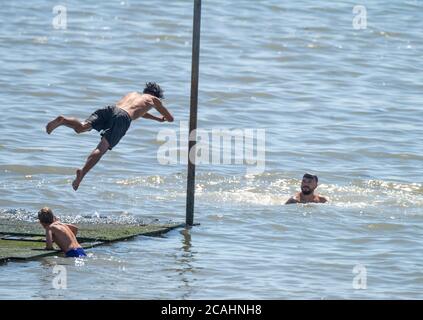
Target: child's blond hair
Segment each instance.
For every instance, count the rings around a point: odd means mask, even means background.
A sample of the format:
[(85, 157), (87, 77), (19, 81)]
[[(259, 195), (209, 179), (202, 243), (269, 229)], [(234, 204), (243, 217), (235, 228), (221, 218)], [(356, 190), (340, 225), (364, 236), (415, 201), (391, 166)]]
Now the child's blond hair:
[(47, 207), (43, 207), (38, 213), (38, 218), (41, 223), (50, 224), (54, 222), (54, 215), (51, 209)]

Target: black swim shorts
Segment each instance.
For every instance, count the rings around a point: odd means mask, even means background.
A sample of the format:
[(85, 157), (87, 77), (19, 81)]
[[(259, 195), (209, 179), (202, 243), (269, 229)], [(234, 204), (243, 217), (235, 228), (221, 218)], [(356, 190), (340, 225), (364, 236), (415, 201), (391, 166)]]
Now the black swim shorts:
[(84, 122), (91, 123), (92, 128), (98, 131), (102, 131), (101, 136), (106, 138), (110, 145), (109, 150), (116, 146), (121, 139), (126, 133), (130, 126), (131, 122), (131, 118), (129, 114), (124, 110), (115, 106), (110, 106), (103, 108), (96, 111)]

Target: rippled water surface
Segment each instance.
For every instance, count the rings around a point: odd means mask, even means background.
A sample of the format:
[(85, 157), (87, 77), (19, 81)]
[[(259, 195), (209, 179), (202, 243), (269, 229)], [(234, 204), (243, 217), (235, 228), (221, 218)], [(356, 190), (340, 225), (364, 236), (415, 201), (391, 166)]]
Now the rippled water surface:
[[(423, 298), (423, 235), (422, 60), (423, 1), (360, 1), (367, 9), (367, 29), (355, 30), (352, 24), (356, 2), (249, 0), (203, 1), (199, 123), (201, 129), (266, 129), (266, 170), (263, 174), (248, 175), (244, 165), (199, 165), (197, 174), (196, 221), (202, 224), (189, 230), (176, 230), (160, 238), (142, 238), (92, 249), (83, 265), (57, 256), (26, 263), (11, 262), (0, 266), (0, 297), (32, 299), (126, 299), (242, 299)], [(160, 165), (157, 159), (159, 129), (179, 129), (181, 121), (188, 121), (191, 57), (192, 1), (108, 1), (100, 3), (70, 0), (60, 2), (67, 8), (67, 29), (53, 29), (54, 15), (52, 1), (5, 1), (0, 10), (0, 111), (0, 215), (34, 215), (42, 206), (51, 206), (60, 217), (106, 217), (184, 221), (186, 176), (186, 164)], [(84, 119), (96, 109), (116, 102), (125, 92), (142, 90), (144, 81), (157, 80), (165, 90), (166, 104), (177, 119), (174, 123), (134, 122), (121, 143), (87, 176), (77, 193), (70, 186), (74, 173), (100, 138), (95, 131), (79, 136), (63, 127), (48, 136), (43, 126), (59, 113)], [(304, 171), (316, 172), (320, 179), (319, 192), (331, 199), (327, 205), (282, 205), (297, 190)], [(55, 290), (52, 285), (55, 265), (65, 265), (68, 275), (68, 290)], [(367, 272), (367, 290), (354, 290), (355, 266), (363, 266)]]

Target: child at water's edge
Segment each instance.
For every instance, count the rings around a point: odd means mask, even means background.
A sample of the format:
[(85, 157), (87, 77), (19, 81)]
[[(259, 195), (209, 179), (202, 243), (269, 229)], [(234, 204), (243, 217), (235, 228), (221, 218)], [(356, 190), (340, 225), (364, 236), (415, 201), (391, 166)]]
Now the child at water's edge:
[(78, 229), (76, 226), (69, 224), (65, 224), (59, 221), (54, 215), (50, 208), (45, 207), (39, 211), (38, 218), (40, 223), (46, 231), (46, 250), (53, 250), (53, 242), (57, 244), (60, 248), (66, 255), (66, 257), (82, 257), (86, 256), (85, 252), (78, 242), (76, 236)]

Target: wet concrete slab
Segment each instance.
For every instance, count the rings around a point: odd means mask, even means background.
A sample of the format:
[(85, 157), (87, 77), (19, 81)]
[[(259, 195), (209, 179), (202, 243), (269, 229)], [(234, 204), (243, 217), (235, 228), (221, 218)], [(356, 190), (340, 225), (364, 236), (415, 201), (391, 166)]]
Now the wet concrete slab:
[[(10, 220), (0, 218), (0, 262), (15, 260), (28, 260), (35, 259), (51, 255), (61, 254), (60, 251), (44, 249), (45, 245), (44, 229), (38, 223), (33, 222)], [(184, 224), (170, 223), (161, 224), (157, 223), (149, 224), (118, 224), (98, 223), (94, 224), (85, 223), (81, 224), (77, 224), (79, 230), (77, 238), (82, 247), (86, 249), (113, 242), (126, 240), (138, 236), (160, 236), (174, 229), (184, 227)]]

